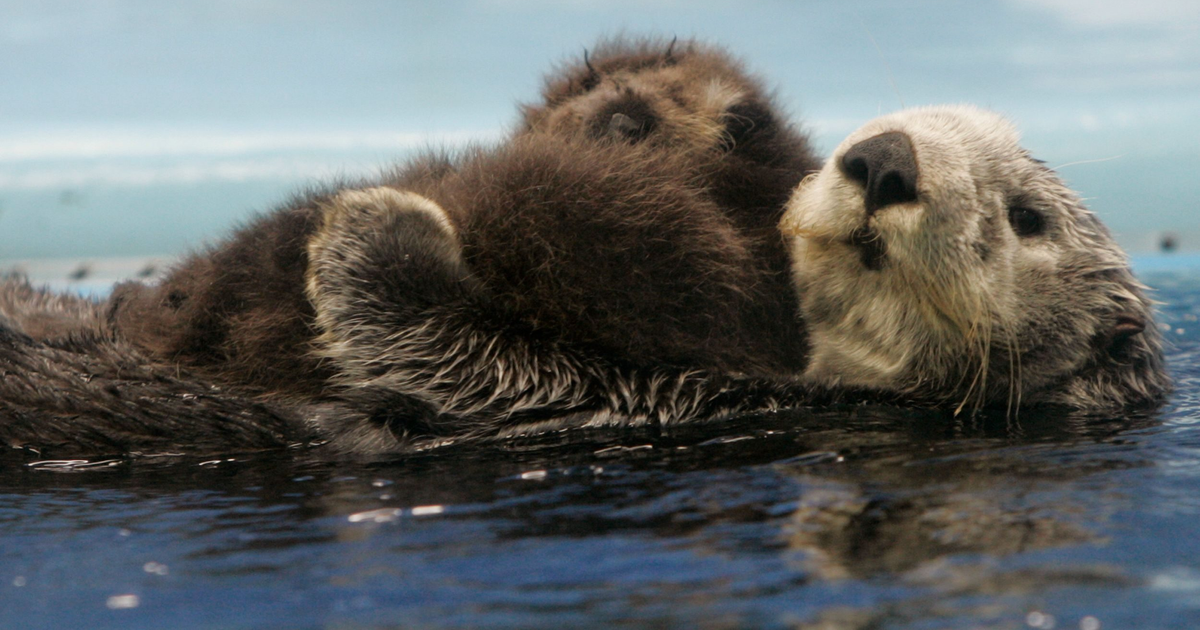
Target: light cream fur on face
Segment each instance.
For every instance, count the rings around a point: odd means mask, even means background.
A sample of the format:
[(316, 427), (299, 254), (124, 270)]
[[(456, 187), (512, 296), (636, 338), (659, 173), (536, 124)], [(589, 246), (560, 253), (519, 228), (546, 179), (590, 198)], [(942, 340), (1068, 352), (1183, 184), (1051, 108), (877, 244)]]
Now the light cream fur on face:
[[(1080, 277), (1092, 272), (1127, 267), (1124, 256), (1098, 222), (1052, 172), (1026, 153), (1013, 126), (996, 114), (966, 105), (907, 110), (872, 120), (841, 143), (821, 172), (803, 181), (791, 199), (780, 227), (792, 242), (794, 277), (813, 344), (806, 378), (827, 385), (867, 386), (899, 391), (937, 390), (978, 402), (1005, 395), (1018, 405), (1020, 396), (1080, 367), (1088, 360), (1089, 338), (1103, 331), (1112, 299), (1141, 303), (1141, 296), (1116, 285), (1091, 289)], [(839, 166), (847, 150), (862, 141), (893, 130), (909, 137), (918, 167), (917, 200), (887, 205), (868, 217), (862, 185), (848, 178)], [(872, 229), (886, 250), (881, 269), (867, 269), (851, 237), (854, 231)], [(1044, 234), (1020, 237), (1008, 222), (1013, 204), (1035, 208), (1045, 219)], [(1038, 346), (1037, 333), (1048, 329), (1064, 347), (1050, 352), (1054, 360), (1038, 366), (1020, 365), (1027, 348)]]

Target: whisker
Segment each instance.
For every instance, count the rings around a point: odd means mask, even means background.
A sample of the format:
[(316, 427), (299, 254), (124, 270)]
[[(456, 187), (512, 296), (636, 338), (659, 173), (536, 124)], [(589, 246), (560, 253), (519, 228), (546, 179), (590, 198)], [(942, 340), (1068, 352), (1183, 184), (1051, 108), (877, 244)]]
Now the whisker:
[(1123, 157), (1123, 155), (1116, 155), (1111, 157), (1077, 161), (1065, 163), (1054, 167), (1051, 170), (1057, 171), (1066, 167), (1085, 164), (1100, 163), (1119, 159)]

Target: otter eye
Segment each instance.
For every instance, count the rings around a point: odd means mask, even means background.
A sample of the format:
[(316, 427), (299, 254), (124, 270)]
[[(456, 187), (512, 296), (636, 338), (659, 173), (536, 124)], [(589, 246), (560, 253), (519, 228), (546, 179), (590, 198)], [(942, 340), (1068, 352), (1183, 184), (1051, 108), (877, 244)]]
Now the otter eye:
[(1042, 214), (1035, 210), (1021, 206), (1014, 206), (1009, 208), (1009, 221), (1015, 233), (1020, 237), (1030, 237), (1042, 234), (1045, 230), (1045, 219)]

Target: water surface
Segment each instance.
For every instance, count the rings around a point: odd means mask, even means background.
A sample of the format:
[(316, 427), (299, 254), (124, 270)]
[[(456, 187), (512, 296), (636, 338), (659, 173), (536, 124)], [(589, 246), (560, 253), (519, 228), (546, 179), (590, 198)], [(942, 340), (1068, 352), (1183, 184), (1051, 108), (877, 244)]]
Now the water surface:
[(597, 627), (778, 628), (1185, 628), (1200, 626), (1200, 277), (1161, 261), (1143, 277), (1157, 287), (1178, 391), (1160, 412), (1107, 419), (1039, 414), (969, 417), (885, 407), (796, 410), (671, 431), (572, 432), (490, 446), (461, 447), (385, 462), (327, 462), (312, 452), (234, 454), (218, 459), (171, 457), (64, 464), (42, 462), (16, 450), (0, 456), (0, 606), (5, 627), (234, 628), (530, 628)]

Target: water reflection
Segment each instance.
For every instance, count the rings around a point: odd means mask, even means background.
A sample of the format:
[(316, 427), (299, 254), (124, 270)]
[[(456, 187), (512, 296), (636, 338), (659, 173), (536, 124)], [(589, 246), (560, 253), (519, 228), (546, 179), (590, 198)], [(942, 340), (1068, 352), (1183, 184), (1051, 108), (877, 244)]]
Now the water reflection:
[[(492, 619), (494, 626), (521, 627), (551, 618), (564, 623), (620, 619), (631, 612), (664, 623), (726, 628), (787, 622), (790, 627), (857, 628), (903, 625), (899, 620), (941, 619), (953, 627), (990, 619), (1014, 628), (1046, 593), (1067, 589), (1125, 590), (1144, 581), (1127, 567), (1100, 558), (1121, 530), (1113, 521), (1136, 506), (1139, 480), (1159, 474), (1165, 457), (1196, 459), (1190, 451), (1175, 453), (1156, 440), (1174, 429), (1155, 418), (965, 417), (884, 407), (849, 407), (819, 411), (795, 411), (670, 431), (570, 432), (486, 446), (451, 447), (394, 461), (334, 464), (302, 451), (211, 459), (177, 457), (120, 462), (15, 462), (11, 452), (0, 467), (0, 523), (7, 540), (0, 548), (0, 584), (24, 580), (15, 600), (25, 610), (84, 606), (60, 621), (92, 622), (86, 611), (107, 610), (112, 597), (137, 597), (138, 607), (119, 609), (150, 624), (186, 591), (238, 592), (242, 613), (208, 611), (206, 621), (228, 625), (273, 619), (274, 609), (251, 600), (290, 592), (298, 604), (280, 623), (306, 624), (314, 614), (365, 625), (403, 618), (448, 627)], [(112, 587), (89, 595), (97, 582)]]

